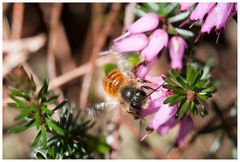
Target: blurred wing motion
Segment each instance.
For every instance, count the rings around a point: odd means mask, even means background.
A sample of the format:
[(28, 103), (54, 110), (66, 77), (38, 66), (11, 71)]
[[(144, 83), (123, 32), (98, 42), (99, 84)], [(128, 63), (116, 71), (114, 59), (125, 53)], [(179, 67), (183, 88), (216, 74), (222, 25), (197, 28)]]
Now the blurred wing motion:
[(86, 109), (87, 112), (89, 116), (96, 118), (97, 117), (102, 113), (107, 110), (108, 111), (109, 111), (121, 105), (121, 103), (116, 101), (107, 101), (109, 102), (105, 102), (97, 103), (92, 107)]
[(134, 74), (132, 73), (132, 69), (135, 67), (128, 62), (130, 62), (129, 59), (134, 53), (120, 53), (122, 54), (115, 53), (116, 57), (116, 63), (118, 67), (118, 68), (125, 76), (129, 78), (129, 77), (132, 78), (134, 77)]

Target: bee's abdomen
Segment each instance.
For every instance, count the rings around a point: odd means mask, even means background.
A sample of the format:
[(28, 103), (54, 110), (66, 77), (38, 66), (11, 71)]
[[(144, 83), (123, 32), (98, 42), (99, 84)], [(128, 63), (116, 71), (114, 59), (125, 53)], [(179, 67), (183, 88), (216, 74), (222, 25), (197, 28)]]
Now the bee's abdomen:
[(120, 89), (127, 81), (126, 77), (118, 70), (113, 70), (107, 74), (103, 81), (104, 88), (106, 92), (110, 95), (114, 97), (117, 97), (119, 95), (119, 91)]

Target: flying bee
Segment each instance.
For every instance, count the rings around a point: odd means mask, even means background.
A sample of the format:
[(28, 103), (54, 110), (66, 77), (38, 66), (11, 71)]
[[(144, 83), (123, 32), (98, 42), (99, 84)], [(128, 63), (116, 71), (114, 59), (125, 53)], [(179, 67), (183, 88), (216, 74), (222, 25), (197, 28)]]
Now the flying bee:
[(133, 67), (128, 64), (126, 58), (130, 55), (128, 54), (120, 54), (122, 55), (117, 55), (117, 63), (118, 69), (113, 69), (108, 73), (106, 75), (103, 80), (103, 87), (107, 95), (113, 99), (114, 100), (96, 104), (92, 107), (87, 109), (90, 115), (92, 116), (96, 116), (101, 112), (106, 109), (111, 109), (116, 107), (120, 107), (124, 109), (126, 112), (130, 114), (136, 119), (142, 118), (140, 114), (141, 109), (146, 105), (148, 97), (149, 96), (160, 88), (160, 85), (159, 87), (155, 89), (149, 86), (145, 86), (144, 83), (151, 83), (155, 85), (156, 87), (156, 84), (149, 81), (138, 78), (133, 74)]

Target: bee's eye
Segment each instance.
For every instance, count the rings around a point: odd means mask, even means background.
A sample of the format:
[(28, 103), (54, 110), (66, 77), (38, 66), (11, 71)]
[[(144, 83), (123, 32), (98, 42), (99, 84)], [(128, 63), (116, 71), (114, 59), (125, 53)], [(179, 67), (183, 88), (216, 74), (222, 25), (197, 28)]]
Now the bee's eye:
[(146, 97), (146, 93), (144, 91), (140, 90), (136, 90), (135, 95), (139, 97)]
[(124, 87), (121, 93), (122, 98), (129, 102), (130, 102), (134, 94), (134, 89), (131, 87), (125, 86), (127, 87)]

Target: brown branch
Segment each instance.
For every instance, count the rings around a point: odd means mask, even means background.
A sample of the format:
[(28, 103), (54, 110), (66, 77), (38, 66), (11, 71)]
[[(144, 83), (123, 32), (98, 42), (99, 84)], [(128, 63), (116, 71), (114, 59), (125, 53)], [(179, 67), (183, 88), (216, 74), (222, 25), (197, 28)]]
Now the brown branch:
[(22, 3), (15, 3), (13, 6), (13, 18), (12, 29), (12, 33), (11, 38), (14, 39), (20, 39), (22, 31), (23, 22), (24, 10), (24, 4)]
[[(61, 86), (72, 80), (77, 78), (88, 73), (91, 69), (92, 65), (89, 62), (82, 65), (75, 69), (63, 74), (63, 75), (60, 76), (51, 80), (49, 85), (49, 89), (52, 90)], [(105, 64), (113, 61), (113, 57), (109, 56), (107, 57), (101, 57), (96, 60), (96, 66), (103, 66)]]
[(90, 70), (85, 76), (83, 79), (81, 90), (80, 99), (80, 103), (82, 107), (85, 107), (87, 102), (88, 92), (89, 94), (89, 88), (90, 86), (93, 73), (93, 69), (96, 65), (96, 62), (95, 62), (106, 41), (109, 34), (111, 30), (114, 20), (116, 20), (116, 18), (121, 7), (121, 4), (115, 3), (116, 4), (112, 4), (112, 7), (106, 24), (101, 32), (98, 37), (96, 44), (94, 45), (90, 61), (91, 67), (90, 65)]
[(51, 12), (50, 29), (48, 49), (48, 57), (47, 61), (48, 65), (48, 70), (49, 78), (52, 79), (56, 78), (56, 65), (55, 54), (54, 47), (56, 47), (56, 41), (57, 41), (55, 36), (57, 27), (58, 27), (62, 8), (62, 4), (58, 3), (54, 4), (53, 4)]

